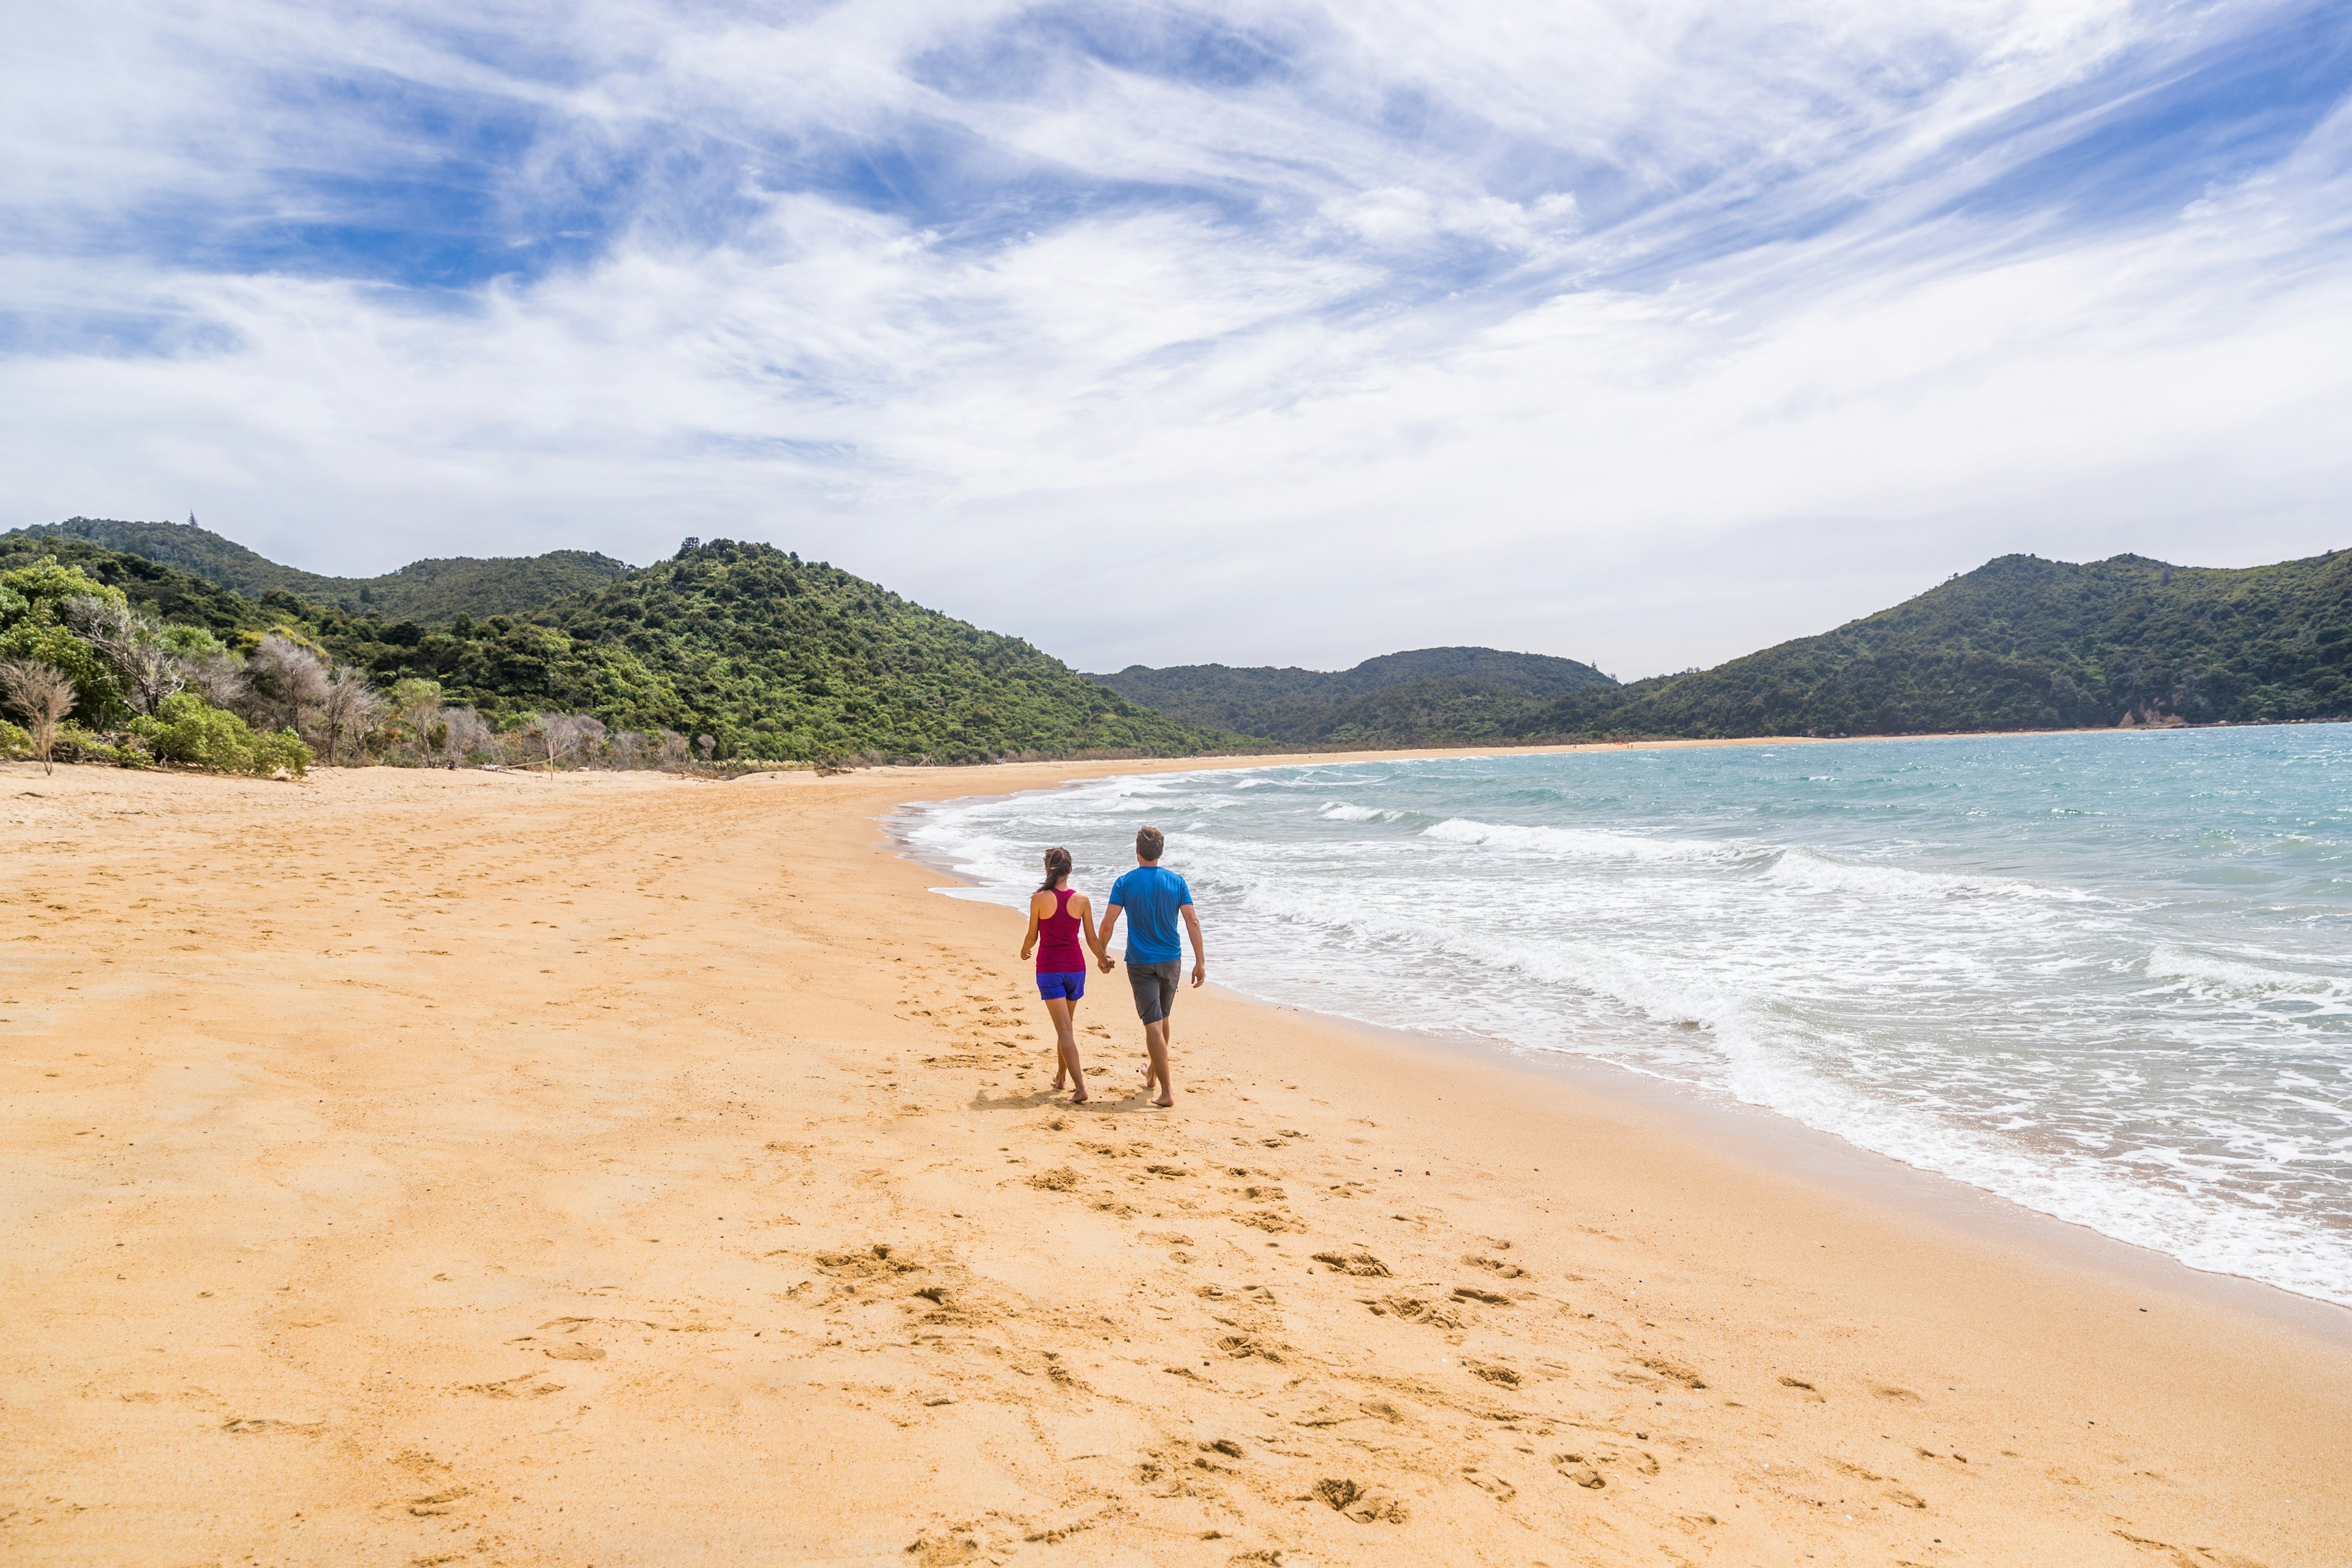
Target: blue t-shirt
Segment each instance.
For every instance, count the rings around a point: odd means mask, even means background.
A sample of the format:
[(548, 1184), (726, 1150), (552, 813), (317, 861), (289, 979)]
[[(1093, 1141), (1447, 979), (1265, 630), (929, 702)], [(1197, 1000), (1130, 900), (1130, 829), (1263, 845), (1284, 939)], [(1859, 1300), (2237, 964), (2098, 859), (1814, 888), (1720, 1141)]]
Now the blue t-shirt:
[(1128, 963), (1152, 963), (1181, 960), (1178, 909), (1193, 903), (1189, 889), (1181, 876), (1155, 866), (1139, 866), (1116, 879), (1108, 902), (1126, 911), (1129, 925), (1125, 956)]

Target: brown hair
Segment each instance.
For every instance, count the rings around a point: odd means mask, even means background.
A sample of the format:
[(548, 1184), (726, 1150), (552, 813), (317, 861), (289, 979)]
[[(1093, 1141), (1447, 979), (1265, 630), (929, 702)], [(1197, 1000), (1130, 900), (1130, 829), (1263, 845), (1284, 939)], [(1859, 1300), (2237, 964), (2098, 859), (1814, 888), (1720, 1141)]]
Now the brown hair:
[(1147, 826), (1139, 829), (1136, 839), (1136, 848), (1139, 858), (1148, 862), (1156, 862), (1163, 853), (1165, 840), (1161, 832), (1155, 827)]
[(1037, 892), (1052, 891), (1071, 875), (1073, 862), (1069, 852), (1064, 847), (1056, 847), (1046, 850), (1044, 858), (1046, 877)]

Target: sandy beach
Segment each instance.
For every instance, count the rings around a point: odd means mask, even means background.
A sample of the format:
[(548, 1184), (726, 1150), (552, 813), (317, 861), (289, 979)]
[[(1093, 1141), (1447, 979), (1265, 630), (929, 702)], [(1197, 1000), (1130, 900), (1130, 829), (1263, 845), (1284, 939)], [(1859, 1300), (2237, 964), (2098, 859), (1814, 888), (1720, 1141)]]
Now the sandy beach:
[(878, 823), (896, 804), (1140, 769), (1126, 762), (686, 781), (657, 775), (322, 771), (305, 783), (0, 767), (4, 1378), (0, 1378), (0, 1558), (26, 1564), (1282, 1563), (2342, 1565), (2352, 1554), (2352, 1340), (2340, 1311), (2215, 1283), (2159, 1259), (1875, 1194), (1864, 1177), (1823, 1178), (1638, 1096), (1205, 990), (1178, 1003), (1174, 1110), (1132, 1098), (1139, 1036), (1121, 984), (1098, 984), (1079, 1013), (1100, 1098), (1075, 1110), (1050, 1098), (1051, 1032), (1019, 957), (1015, 914), (932, 892), (943, 878), (898, 856)]

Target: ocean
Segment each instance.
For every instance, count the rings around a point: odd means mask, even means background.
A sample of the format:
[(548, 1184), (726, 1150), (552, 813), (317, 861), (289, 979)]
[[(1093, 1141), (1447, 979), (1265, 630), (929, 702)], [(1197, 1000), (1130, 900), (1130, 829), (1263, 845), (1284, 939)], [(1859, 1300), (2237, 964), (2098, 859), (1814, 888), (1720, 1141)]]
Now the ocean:
[(1144, 821), (1161, 827), (1201, 908), (1216, 981), (1260, 998), (1520, 1054), (1567, 1053), (1767, 1109), (1861, 1146), (2189, 1263), (2352, 1306), (2352, 724), (1788, 744), (1214, 769), (910, 808), (898, 826), (914, 851), (971, 879), (958, 894), (1019, 907), (1048, 845), (1066, 845), (1098, 904)]

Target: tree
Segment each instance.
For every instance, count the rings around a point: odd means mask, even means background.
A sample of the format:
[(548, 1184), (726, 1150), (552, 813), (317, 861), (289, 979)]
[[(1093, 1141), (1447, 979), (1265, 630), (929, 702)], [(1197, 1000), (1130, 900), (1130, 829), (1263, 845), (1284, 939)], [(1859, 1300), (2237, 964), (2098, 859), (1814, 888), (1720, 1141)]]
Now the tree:
[(325, 742), (328, 766), (338, 766), (342, 743), (348, 739), (354, 753), (363, 746), (366, 735), (384, 704), (359, 673), (347, 668), (336, 671), (328, 682), (321, 704), (319, 721)]
[(597, 764), (608, 734), (607, 726), (594, 717), (585, 714), (575, 714), (571, 717), (577, 734), (577, 748), (583, 765), (593, 766)]
[(530, 722), (528, 732), (532, 736), (551, 774), (562, 760), (572, 752), (580, 743), (582, 733), (577, 720), (571, 716), (551, 712), (541, 712)]
[(61, 618), (68, 628), (93, 647), (110, 667), (130, 706), (142, 715), (152, 716), (162, 700), (184, 688), (188, 677), (159, 623), (121, 599), (82, 595), (61, 601)]
[(494, 729), (470, 706), (461, 706), (441, 710), (439, 722), (443, 759), (453, 771), (471, 755), (498, 750), (498, 735)]
[(38, 660), (19, 658), (0, 661), (0, 695), (27, 721), (36, 757), (41, 762), (46, 775), (54, 773), (53, 751), (58, 725), (73, 710), (79, 695), (72, 680), (56, 667)]
[(447, 732), (442, 715), (442, 689), (436, 681), (420, 679), (407, 679), (395, 683), (391, 693), (391, 704), (402, 726), (402, 739), (421, 765), (430, 763), (432, 753), (446, 743)]
[(0, 573), (0, 658), (29, 659), (61, 671), (72, 683), (82, 717), (92, 725), (103, 725), (125, 715), (126, 705), (119, 680), (100, 651), (66, 624), (63, 608), (68, 601), (86, 597), (116, 604), (124, 603), (127, 595), (73, 567), (60, 565), (54, 557), (46, 556), (31, 564)]
[(247, 691), (243, 661), (227, 649), (210, 631), (196, 626), (169, 625), (162, 627), (161, 638), (170, 649), (188, 687), (198, 692), (208, 704), (229, 709), (239, 703)]
[(688, 755), (688, 743), (684, 736), (667, 730), (659, 731), (657, 752), (658, 765), (664, 769), (674, 770), (683, 765)]
[(247, 660), (244, 672), (248, 687), (247, 705), (256, 710), (250, 717), (269, 727), (297, 730), (324, 702), (330, 682), (326, 664), (318, 655), (283, 634), (266, 635)]

